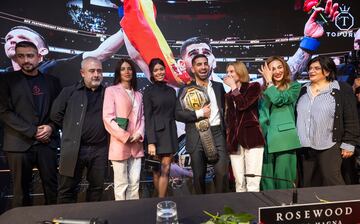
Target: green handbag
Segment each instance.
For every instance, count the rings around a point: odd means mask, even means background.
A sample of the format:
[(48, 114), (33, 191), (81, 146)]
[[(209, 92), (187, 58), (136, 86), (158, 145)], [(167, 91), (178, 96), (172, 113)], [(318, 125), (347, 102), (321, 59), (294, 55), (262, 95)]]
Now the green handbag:
[(128, 125), (129, 121), (129, 120), (128, 118), (116, 117), (114, 120), (116, 121), (119, 127), (125, 130), (127, 130)]
[[(117, 117), (113, 120), (115, 120), (115, 123), (116, 121), (119, 127), (126, 131), (128, 127), (129, 120), (130, 119), (121, 117)], [(133, 108), (134, 104), (134, 100), (131, 100), (131, 109), (127, 117), (129, 117), (130, 114)]]

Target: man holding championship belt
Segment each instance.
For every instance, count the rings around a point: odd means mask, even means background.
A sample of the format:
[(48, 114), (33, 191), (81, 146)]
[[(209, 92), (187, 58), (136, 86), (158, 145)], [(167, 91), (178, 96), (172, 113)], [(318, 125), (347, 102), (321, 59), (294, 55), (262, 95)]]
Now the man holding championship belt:
[(226, 149), (225, 137), (224, 114), (224, 96), (225, 92), (222, 83), (209, 80), (210, 70), (207, 57), (202, 54), (198, 54), (192, 60), (192, 66), (191, 70), (194, 75), (195, 81), (181, 88), (179, 91), (175, 115), (177, 120), (186, 124), (186, 149), (190, 155), (191, 159), (191, 166), (193, 171), (194, 187), (197, 194), (205, 194), (205, 176), (207, 163), (213, 163), (215, 172), (215, 189), (217, 193), (226, 192), (228, 188), (228, 172), (229, 156)]

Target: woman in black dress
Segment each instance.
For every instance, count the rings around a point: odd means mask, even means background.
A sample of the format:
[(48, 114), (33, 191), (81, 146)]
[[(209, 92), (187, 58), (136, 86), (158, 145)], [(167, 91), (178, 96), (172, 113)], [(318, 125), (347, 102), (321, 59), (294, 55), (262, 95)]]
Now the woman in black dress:
[(175, 121), (175, 116), (176, 94), (175, 90), (167, 85), (165, 79), (165, 66), (163, 61), (158, 58), (154, 58), (149, 62), (150, 78), (153, 84), (147, 87), (144, 92), (143, 102), (144, 102), (145, 125), (145, 129), (148, 145), (148, 154), (151, 156), (156, 156), (160, 159), (161, 165), (161, 169), (158, 171), (154, 171), (154, 181), (155, 189), (157, 189), (159, 197), (166, 197), (171, 162), (172, 160), (172, 154), (175, 153), (178, 147), (177, 132)]

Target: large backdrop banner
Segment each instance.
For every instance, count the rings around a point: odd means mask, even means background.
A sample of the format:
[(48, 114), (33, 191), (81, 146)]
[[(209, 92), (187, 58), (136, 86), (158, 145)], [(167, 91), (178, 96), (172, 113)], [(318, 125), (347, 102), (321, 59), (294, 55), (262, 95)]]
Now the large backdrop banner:
[[(18, 70), (19, 66), (14, 60), (15, 44), (22, 40), (34, 42), (43, 58), (38, 70), (59, 78), (63, 87), (70, 85), (80, 80), (80, 65), (83, 58), (93, 56), (103, 61), (104, 79), (106, 85), (111, 85), (116, 64), (120, 58), (132, 58), (137, 64), (138, 85), (141, 92), (149, 83), (149, 72), (147, 64), (154, 57), (161, 58), (166, 64), (166, 79), (172, 86), (177, 87), (191, 79), (191, 60), (194, 55), (201, 53), (207, 55), (212, 69), (211, 78), (220, 81), (225, 74), (227, 63), (239, 60), (244, 62), (251, 74), (252, 79), (259, 78), (257, 71), (266, 58), (273, 55), (281, 56), (298, 66), (295, 70), (299, 78), (305, 78), (307, 73), (301, 71), (309, 56), (302, 49), (298, 50), (304, 35), (316, 37), (320, 42), (319, 48), (311, 53), (328, 55), (337, 59), (337, 63), (344, 64), (355, 49), (360, 47), (354, 47), (355, 33), (360, 44), (360, 5), (360, 0), (333, 0), (339, 4), (339, 14), (334, 22), (330, 21), (325, 12), (323, 20), (319, 15), (311, 21), (312, 7), (304, 7), (304, 0), (144, 0), (6, 0), (1, 2), (0, 15), (0, 36), (3, 47), (0, 51), (0, 74), (9, 71)], [(0, 199), (11, 198), (11, 187), (6, 159), (2, 150), (2, 124), (0, 122)], [(180, 175), (191, 176), (188, 154), (186, 152), (182, 125), (178, 123), (179, 147), (179, 166), (170, 166)], [(314, 6), (325, 7), (326, 0), (306, 0), (306, 6)], [(172, 188), (179, 188), (184, 184), (171, 173), (170, 181)], [(212, 179), (213, 170), (208, 166), (207, 178)], [(0, 213), (6, 209), (6, 203), (0, 203)], [(41, 192), (40, 184), (32, 191), (36, 193)], [(39, 175), (34, 175), (34, 182), (38, 183)], [(312, 29), (316, 26), (324, 29)]]
[[(146, 64), (154, 57), (161, 57), (167, 64), (167, 80), (176, 87), (190, 79), (187, 73), (186, 58), (182, 45), (191, 38), (200, 37), (210, 42), (212, 56), (211, 61), (214, 72), (220, 77), (225, 71), (226, 62), (242, 59), (254, 75), (265, 58), (272, 55), (279, 55), (288, 58), (295, 53), (304, 34), (304, 26), (309, 17), (308, 13), (303, 10), (304, 0), (274, 0), (270, 1), (260, 0), (245, 1), (231, 0), (216, 1), (182, 0), (169, 1), (161, 0), (89, 0), (51, 1), (39, 0), (35, 1), (15, 0), (2, 2), (0, 13), (0, 30), (1, 42), (4, 47), (0, 52), (0, 72), (11, 71), (14, 66), (11, 59), (14, 53), (14, 44), (18, 39), (33, 40), (40, 45), (44, 42), (41, 53), (44, 57), (43, 70), (60, 78), (63, 85), (68, 85), (78, 80), (81, 59), (87, 56), (98, 56), (104, 63), (106, 81), (110, 83), (115, 64), (120, 57), (131, 57), (136, 61), (139, 69), (138, 77), (145, 77), (149, 74)], [(340, 13), (335, 22), (324, 23), (325, 32), (320, 39), (321, 45), (315, 54), (326, 54), (332, 56), (344, 56), (353, 49), (354, 35), (359, 27), (360, 1), (338, 0)], [(325, 7), (324, 1), (318, 6)], [(147, 85), (144, 78), (142, 85)], [(192, 54), (200, 52), (186, 52)]]

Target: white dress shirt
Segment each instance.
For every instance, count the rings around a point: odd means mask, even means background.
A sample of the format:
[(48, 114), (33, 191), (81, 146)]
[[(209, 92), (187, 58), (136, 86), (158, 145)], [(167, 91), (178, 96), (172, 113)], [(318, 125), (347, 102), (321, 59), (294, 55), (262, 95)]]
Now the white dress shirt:
[[(210, 124), (210, 126), (216, 126), (221, 124), (220, 116), (220, 112), (217, 104), (216, 97), (214, 90), (212, 86), (212, 82), (210, 80), (208, 83), (208, 86), (206, 87), (207, 93), (209, 97), (210, 101), (210, 107), (211, 111), (209, 120)], [(198, 118), (204, 117), (204, 113), (203, 109), (202, 109), (194, 111), (196, 112), (197, 119)]]

